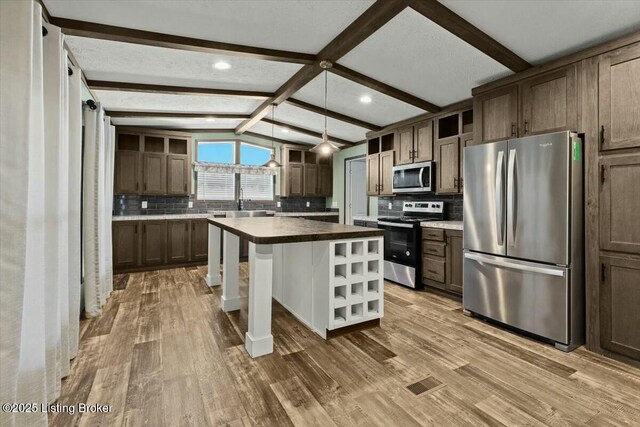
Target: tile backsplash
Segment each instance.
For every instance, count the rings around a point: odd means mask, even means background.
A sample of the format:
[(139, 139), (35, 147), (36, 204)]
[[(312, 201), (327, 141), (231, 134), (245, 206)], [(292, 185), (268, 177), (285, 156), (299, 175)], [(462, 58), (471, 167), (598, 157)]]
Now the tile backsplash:
[[(195, 196), (150, 196), (128, 195), (115, 195), (113, 203), (113, 215), (119, 216), (126, 215), (149, 215), (195, 213), (206, 213), (210, 211), (238, 210), (238, 204), (234, 201), (210, 201), (196, 200)], [(243, 210), (250, 210), (263, 209), (284, 212), (309, 212), (326, 211), (326, 202), (324, 197), (296, 198), (281, 198), (277, 196), (273, 201), (255, 201), (247, 200), (243, 201)], [(142, 201), (147, 201), (147, 209), (142, 209)], [(188, 207), (190, 201), (194, 203), (192, 208)], [(281, 201), (281, 207), (277, 207), (277, 201)], [(306, 206), (309, 201), (309, 207)]]
[[(422, 194), (418, 195), (399, 195), (391, 197), (378, 197), (378, 216), (397, 216), (402, 215), (402, 210), (403, 202), (408, 201), (445, 201), (445, 219), (450, 220), (462, 220), (463, 216), (463, 199), (462, 195), (449, 195), (427, 194)], [(389, 209), (389, 203), (392, 203), (392, 209)]]

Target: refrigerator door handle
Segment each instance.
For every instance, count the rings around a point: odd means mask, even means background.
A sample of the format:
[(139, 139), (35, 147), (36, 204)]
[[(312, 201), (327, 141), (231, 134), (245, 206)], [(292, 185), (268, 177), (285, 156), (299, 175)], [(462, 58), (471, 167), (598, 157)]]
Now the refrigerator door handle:
[(517, 207), (516, 203), (517, 193), (516, 185), (517, 186), (516, 170), (517, 158), (517, 153), (516, 149), (510, 149), (509, 152), (507, 186), (507, 206), (508, 208), (507, 223), (510, 228), (507, 238), (509, 248), (515, 246), (517, 223), (517, 213), (516, 211)]
[(495, 207), (496, 213), (495, 217), (498, 241), (498, 245), (500, 246), (504, 245), (504, 204), (503, 183), (504, 151), (498, 151), (495, 183)]
[(479, 254), (471, 253), (464, 253), (465, 258), (479, 262), (518, 270), (550, 275), (555, 276), (564, 277), (566, 272), (562, 269), (559, 269), (514, 263), (501, 259), (490, 258)]

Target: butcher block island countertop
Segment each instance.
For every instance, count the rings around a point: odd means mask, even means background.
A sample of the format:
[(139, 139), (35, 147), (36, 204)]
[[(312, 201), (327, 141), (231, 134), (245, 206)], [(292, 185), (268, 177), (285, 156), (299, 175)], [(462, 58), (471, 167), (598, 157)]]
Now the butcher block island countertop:
[(290, 217), (257, 217), (241, 218), (209, 218), (209, 223), (217, 226), (224, 230), (235, 234), (253, 243), (260, 244), (272, 244), (319, 241), (384, 236), (384, 230), (348, 225), (323, 222)]
[[(384, 294), (383, 262), (384, 230), (289, 217), (241, 217), (237, 218), (209, 218), (209, 260), (207, 282), (210, 286), (222, 285), (221, 309), (226, 312), (239, 310), (245, 303), (239, 292), (239, 274), (238, 255), (240, 237), (249, 241), (249, 292), (247, 305), (248, 315), (248, 330), (245, 336), (245, 347), (252, 358), (273, 353), (273, 337), (271, 333), (271, 307), (273, 298), (311, 330), (326, 339), (352, 328), (376, 327), (383, 316)], [(223, 243), (222, 274), (220, 267), (220, 242), (222, 238)]]

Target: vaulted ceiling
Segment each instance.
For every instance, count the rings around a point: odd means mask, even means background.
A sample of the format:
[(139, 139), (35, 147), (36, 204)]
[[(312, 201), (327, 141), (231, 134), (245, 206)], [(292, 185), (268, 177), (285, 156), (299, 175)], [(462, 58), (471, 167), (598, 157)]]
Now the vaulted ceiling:
[[(114, 124), (187, 129), (234, 129), (236, 133), (251, 132), (269, 136), (275, 123), (275, 138), (301, 143), (316, 144), (324, 127), (324, 74), (318, 63), (324, 59), (334, 63), (328, 74), (328, 129), (331, 139), (345, 146), (364, 139), (365, 133), (470, 98), (473, 87), (629, 32), (640, 29), (640, 1), (424, 0), (335, 0), (189, 1), (43, 0), (53, 24), (63, 28), (68, 46), (96, 97), (112, 115)], [(215, 69), (214, 63), (228, 63), (229, 69)], [(271, 121), (271, 104), (278, 104)], [(369, 103), (360, 102), (362, 97), (371, 98)]]

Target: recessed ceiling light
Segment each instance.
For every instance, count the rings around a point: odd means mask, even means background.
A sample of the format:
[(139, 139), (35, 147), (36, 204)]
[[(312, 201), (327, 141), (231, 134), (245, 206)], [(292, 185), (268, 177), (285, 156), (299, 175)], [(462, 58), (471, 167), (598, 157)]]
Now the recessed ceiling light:
[(222, 61), (218, 61), (212, 66), (215, 68), (219, 70), (226, 70), (232, 67), (231, 66), (229, 63)]
[(284, 133), (289, 133), (289, 129), (287, 128), (283, 128), (280, 130)]
[(365, 95), (360, 98), (360, 102), (363, 103), (370, 103), (372, 101), (371, 97)]

